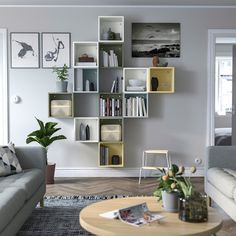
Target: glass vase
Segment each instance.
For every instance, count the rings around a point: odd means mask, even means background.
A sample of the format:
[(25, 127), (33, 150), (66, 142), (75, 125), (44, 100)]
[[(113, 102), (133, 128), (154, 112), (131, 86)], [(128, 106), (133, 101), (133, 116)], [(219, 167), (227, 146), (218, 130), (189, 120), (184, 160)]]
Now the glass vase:
[(198, 223), (202, 222), (206, 222), (208, 219), (208, 213), (207, 200), (207, 196), (204, 194), (195, 194), (195, 195), (188, 197), (179, 199), (179, 219), (183, 221), (190, 222)]

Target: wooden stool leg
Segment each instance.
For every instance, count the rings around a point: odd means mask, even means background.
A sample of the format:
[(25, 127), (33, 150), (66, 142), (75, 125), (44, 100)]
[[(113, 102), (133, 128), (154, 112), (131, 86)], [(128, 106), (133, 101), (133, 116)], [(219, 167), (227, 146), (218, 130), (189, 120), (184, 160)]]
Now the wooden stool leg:
[(43, 208), (44, 206), (44, 201), (43, 197), (40, 201), (40, 207)]

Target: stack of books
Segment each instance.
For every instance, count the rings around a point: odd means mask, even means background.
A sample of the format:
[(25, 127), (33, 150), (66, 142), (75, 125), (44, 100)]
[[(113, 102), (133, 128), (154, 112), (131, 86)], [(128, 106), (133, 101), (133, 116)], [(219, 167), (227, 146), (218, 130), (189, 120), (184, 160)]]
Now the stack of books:
[(92, 67), (95, 66), (93, 67), (97, 66), (97, 63), (96, 62), (76, 62), (76, 66), (87, 67)]
[(101, 145), (100, 148), (100, 165), (109, 165), (109, 148), (106, 146)]
[(117, 77), (115, 81), (114, 79), (111, 87), (111, 93), (121, 93), (122, 87), (121, 89), (122, 82), (120, 81), (124, 78), (120, 77), (122, 78)]
[(120, 66), (118, 64), (118, 58), (116, 54), (115, 55), (114, 50), (110, 50), (110, 52), (109, 53), (105, 51), (101, 51), (101, 55), (102, 61), (101, 60), (102, 66), (103, 67), (116, 67)]
[(126, 90), (129, 91), (145, 91), (145, 86), (127, 86)]
[(100, 116), (122, 116), (122, 100), (119, 98), (112, 98), (108, 97), (106, 98), (100, 98)]
[(124, 106), (125, 116), (136, 117), (145, 117), (147, 116), (147, 112), (145, 100), (143, 97), (129, 97), (124, 99)]

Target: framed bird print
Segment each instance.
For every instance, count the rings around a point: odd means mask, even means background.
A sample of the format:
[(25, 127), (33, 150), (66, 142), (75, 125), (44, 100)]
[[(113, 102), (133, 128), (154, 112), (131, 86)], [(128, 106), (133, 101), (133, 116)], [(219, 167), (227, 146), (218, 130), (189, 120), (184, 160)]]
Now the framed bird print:
[(42, 33), (42, 68), (53, 68), (58, 67), (56, 68), (61, 68), (65, 65), (67, 65), (70, 69), (70, 58), (71, 38), (71, 34), (68, 32), (46, 32)]
[(11, 55), (11, 68), (38, 68), (40, 67), (39, 62), (39, 51), (40, 53), (39, 46), (39, 33), (32, 32), (26, 33), (19, 32), (15, 33), (15, 32), (10, 34)]

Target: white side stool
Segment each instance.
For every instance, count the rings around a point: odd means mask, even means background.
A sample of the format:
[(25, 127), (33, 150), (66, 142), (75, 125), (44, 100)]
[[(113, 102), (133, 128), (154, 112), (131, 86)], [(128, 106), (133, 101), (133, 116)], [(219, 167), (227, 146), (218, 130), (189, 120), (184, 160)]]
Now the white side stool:
[[(142, 165), (140, 169), (139, 180), (139, 184), (141, 183), (142, 171), (143, 170), (158, 170), (158, 168), (162, 168), (164, 167), (156, 166), (147, 166), (147, 163), (148, 157), (159, 157), (161, 156), (166, 158), (166, 162), (167, 164), (165, 168), (171, 168), (171, 162), (170, 157), (168, 151), (169, 150), (146, 150), (143, 152), (142, 161)], [(149, 154), (155, 154), (153, 155), (147, 155)]]

